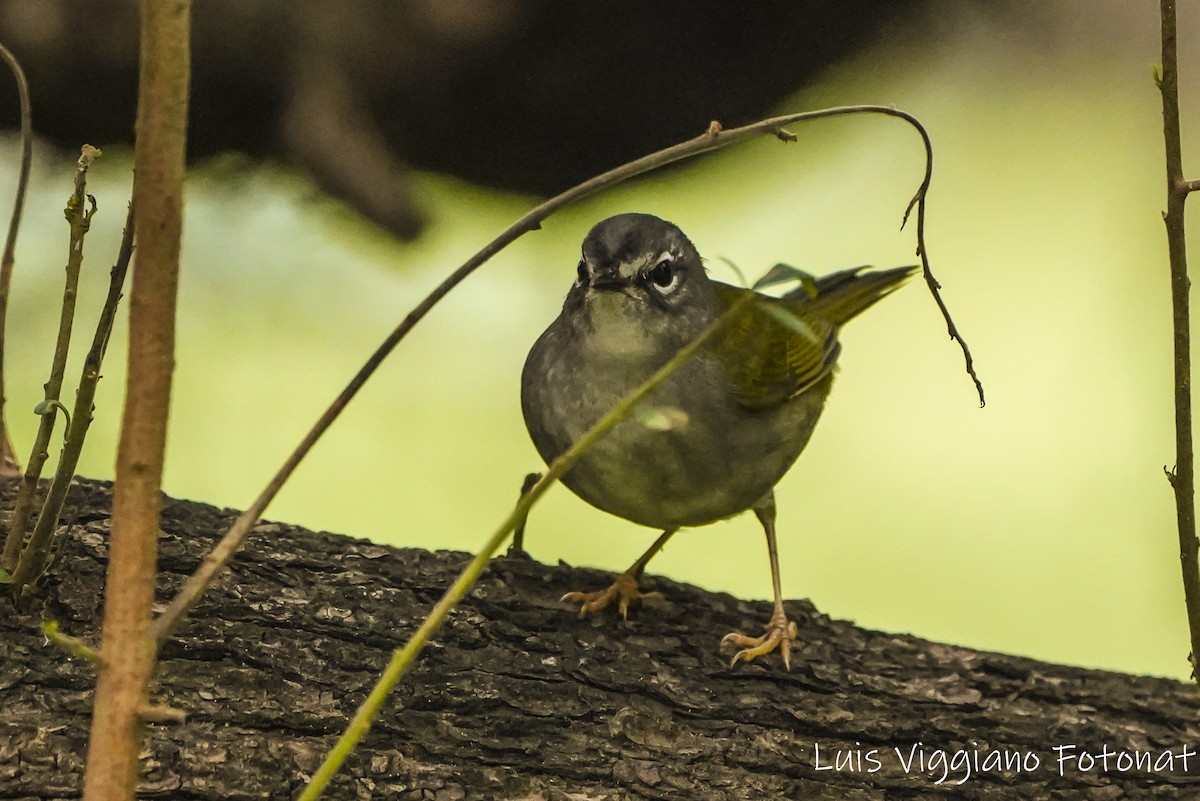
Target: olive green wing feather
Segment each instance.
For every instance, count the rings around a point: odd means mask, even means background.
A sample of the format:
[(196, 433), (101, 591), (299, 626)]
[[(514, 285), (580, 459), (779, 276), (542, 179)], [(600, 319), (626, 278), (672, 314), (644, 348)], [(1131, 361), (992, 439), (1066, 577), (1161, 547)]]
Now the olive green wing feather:
[(786, 294), (782, 300), (796, 306), (810, 305), (813, 313), (840, 327), (896, 289), (919, 268), (914, 265), (863, 273), (868, 267), (862, 266), (836, 272), (817, 279), (815, 283), (815, 293), (811, 294), (811, 288), (803, 287)]
[[(840, 350), (837, 335), (840, 326), (860, 313), (900, 285), (916, 269), (912, 266), (863, 274), (861, 267), (834, 273), (816, 280), (815, 287), (803, 287), (778, 299), (763, 295), (732, 320), (706, 351), (710, 357), (719, 361), (729, 376), (738, 401), (748, 409), (772, 408), (805, 391), (831, 374)], [(714, 283), (722, 305), (725, 309), (750, 290)]]
[[(828, 375), (836, 360), (839, 348), (835, 325), (811, 313), (811, 308), (766, 296), (760, 296), (760, 300), (751, 303), (728, 324), (706, 351), (721, 363), (733, 386), (734, 394), (742, 405), (751, 409), (771, 408), (802, 392)], [(718, 294), (726, 308), (739, 297), (750, 290), (717, 284)]]

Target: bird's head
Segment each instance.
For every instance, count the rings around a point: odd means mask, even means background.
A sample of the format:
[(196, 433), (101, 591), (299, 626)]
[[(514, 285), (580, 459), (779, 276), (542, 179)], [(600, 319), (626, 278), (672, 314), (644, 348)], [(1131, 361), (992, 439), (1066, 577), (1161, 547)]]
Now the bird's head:
[(600, 329), (617, 320), (640, 323), (646, 334), (654, 335), (665, 329), (692, 329), (709, 321), (714, 299), (714, 293), (696, 248), (677, 226), (650, 214), (628, 213), (607, 218), (593, 227), (584, 240), (575, 282), (568, 296), (565, 310), (569, 313), (583, 312), (595, 328)]

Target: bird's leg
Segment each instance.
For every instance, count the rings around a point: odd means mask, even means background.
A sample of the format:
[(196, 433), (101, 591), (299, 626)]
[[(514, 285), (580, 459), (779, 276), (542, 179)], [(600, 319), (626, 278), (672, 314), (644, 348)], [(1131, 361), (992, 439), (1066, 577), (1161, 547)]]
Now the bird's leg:
[[(515, 527), (512, 541), (506, 553), (510, 557), (528, 557), (528, 553), (523, 548), (524, 533), (528, 515), (524, 514), (520, 519)], [(542, 473), (530, 473), (525, 476), (518, 499), (523, 498), (542, 477)]]
[(774, 595), (774, 611), (763, 635), (754, 637), (735, 632), (727, 635), (722, 639), (722, 643), (729, 642), (741, 649), (733, 657), (731, 667), (740, 661), (749, 661), (778, 649), (782, 656), (785, 667), (790, 670), (790, 654), (792, 644), (798, 635), (796, 624), (788, 619), (783, 604), (775, 531), (775, 503), (772, 491), (754, 507), (754, 511), (764, 529), (767, 541)]
[(577, 592), (569, 592), (562, 597), (560, 601), (580, 604), (580, 617), (603, 610), (616, 601), (618, 610), (624, 620), (630, 607), (638, 602), (643, 597), (638, 588), (638, 581), (648, 563), (662, 548), (679, 528), (672, 528), (664, 531), (647, 551), (628, 569), (616, 577), (611, 585), (603, 590), (589, 593)]

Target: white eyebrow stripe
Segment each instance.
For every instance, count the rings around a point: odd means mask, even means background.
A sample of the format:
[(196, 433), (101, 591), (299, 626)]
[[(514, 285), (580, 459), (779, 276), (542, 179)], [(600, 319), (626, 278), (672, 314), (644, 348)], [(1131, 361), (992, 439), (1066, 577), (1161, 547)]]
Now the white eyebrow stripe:
[(617, 272), (620, 277), (626, 280), (632, 280), (663, 261), (673, 262), (676, 257), (671, 251), (664, 251), (656, 257), (648, 254), (640, 259), (622, 263), (618, 265)]
[(632, 280), (638, 276), (645, 268), (649, 262), (651, 257), (647, 255), (637, 259), (621, 263), (618, 267), (618, 275), (625, 280)]

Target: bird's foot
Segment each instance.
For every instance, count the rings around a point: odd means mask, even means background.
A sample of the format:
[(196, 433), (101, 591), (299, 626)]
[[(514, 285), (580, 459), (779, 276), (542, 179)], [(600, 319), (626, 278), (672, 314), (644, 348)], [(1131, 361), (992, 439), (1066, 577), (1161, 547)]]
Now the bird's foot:
[(747, 662), (778, 649), (782, 657), (786, 669), (790, 670), (790, 656), (792, 644), (798, 636), (798, 630), (796, 624), (788, 619), (782, 608), (777, 608), (765, 628), (767, 632), (756, 638), (736, 632), (728, 634), (722, 639), (722, 644), (729, 642), (741, 649), (733, 657), (730, 666), (734, 666), (740, 661)]
[(580, 592), (570, 592), (561, 597), (560, 601), (581, 604), (579, 614), (581, 618), (589, 614), (603, 610), (616, 602), (617, 608), (623, 619), (627, 618), (627, 613), (631, 606), (637, 605), (644, 596), (639, 590), (637, 580), (634, 576), (627, 572), (617, 575), (612, 584), (603, 590), (588, 593)]

